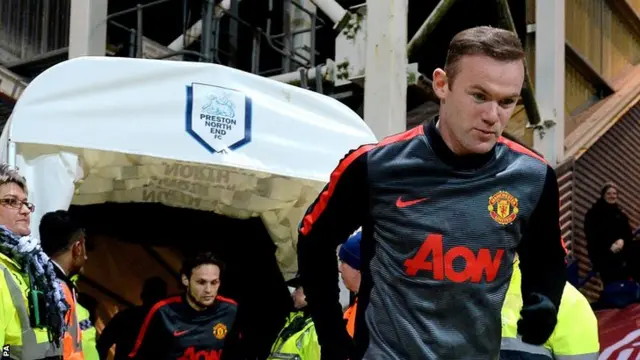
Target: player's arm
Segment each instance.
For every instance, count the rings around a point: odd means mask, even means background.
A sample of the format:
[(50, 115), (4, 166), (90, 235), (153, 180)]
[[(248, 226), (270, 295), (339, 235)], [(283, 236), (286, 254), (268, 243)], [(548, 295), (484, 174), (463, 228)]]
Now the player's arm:
[(160, 330), (164, 328), (164, 325), (159, 315), (159, 311), (163, 311), (160, 309), (167, 304), (161, 302), (152, 307), (146, 317), (141, 327), (132, 351), (130, 352), (128, 357), (131, 359), (150, 360), (154, 358), (154, 354), (158, 353), (157, 348), (159, 346), (163, 346), (162, 341), (158, 341)]
[(107, 324), (102, 331), (98, 337), (96, 346), (100, 359), (103, 360), (107, 359), (109, 351), (116, 341), (116, 335), (122, 330), (122, 315), (125, 313), (119, 312), (114, 315), (114, 316)]
[(522, 285), (523, 307), (521, 313), (522, 319), (518, 324), (518, 331), (523, 337), (523, 341), (538, 345), (544, 343), (552, 333), (557, 320), (557, 314), (566, 280), (567, 280), (565, 258), (566, 253), (562, 242), (559, 220), (559, 190), (554, 169), (547, 165), (547, 170), (544, 186), (538, 202), (528, 222), (524, 227), (522, 239), (517, 250), (520, 260), (520, 267), (522, 275)]
[(298, 242), (298, 261), (300, 277), (310, 311), (315, 324), (324, 359), (341, 360), (346, 358), (353, 349), (353, 342), (346, 329), (339, 299), (338, 272), (336, 250), (337, 246), (345, 241), (363, 222), (369, 213), (369, 202), (367, 172), (367, 154), (368, 146), (363, 146), (344, 157), (331, 175), (329, 183), (308, 210), (300, 226)]

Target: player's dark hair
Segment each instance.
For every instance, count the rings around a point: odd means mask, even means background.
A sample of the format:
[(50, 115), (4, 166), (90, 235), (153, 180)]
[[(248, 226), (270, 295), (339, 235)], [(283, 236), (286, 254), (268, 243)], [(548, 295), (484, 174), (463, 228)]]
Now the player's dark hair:
[(446, 72), (450, 88), (453, 83), (455, 77), (459, 71), (458, 63), (464, 56), (477, 55), (484, 55), (499, 61), (509, 62), (523, 60), (525, 56), (525, 53), (521, 42), (516, 33), (507, 30), (485, 26), (480, 26), (465, 30), (456, 34), (450, 43), (446, 59), (444, 70)]
[(73, 220), (68, 212), (64, 210), (59, 210), (46, 213), (42, 218), (39, 227), (41, 246), (44, 252), (51, 257), (67, 250), (84, 235), (84, 230)]
[(220, 270), (221, 276), (224, 270), (225, 264), (220, 260), (211, 252), (202, 252), (190, 257), (186, 258), (183, 263), (181, 270), (181, 275), (185, 275), (189, 279), (194, 269), (202, 265), (216, 265)]

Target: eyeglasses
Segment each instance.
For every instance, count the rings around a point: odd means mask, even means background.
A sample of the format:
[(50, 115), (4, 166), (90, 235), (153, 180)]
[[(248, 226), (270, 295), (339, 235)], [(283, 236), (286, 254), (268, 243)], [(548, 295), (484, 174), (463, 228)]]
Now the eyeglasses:
[(17, 209), (21, 209), (24, 205), (28, 208), (30, 212), (34, 212), (35, 210), (35, 205), (25, 200), (21, 200), (14, 198), (2, 198), (4, 199), (0, 199), (0, 204), (11, 207)]

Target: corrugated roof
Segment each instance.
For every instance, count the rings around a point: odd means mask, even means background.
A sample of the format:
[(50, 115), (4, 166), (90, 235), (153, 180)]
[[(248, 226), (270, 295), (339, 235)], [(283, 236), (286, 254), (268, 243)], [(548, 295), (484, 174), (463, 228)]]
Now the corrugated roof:
[(616, 92), (600, 101), (587, 110), (577, 118), (578, 125), (565, 139), (565, 156), (567, 159), (579, 157), (601, 137), (630, 109), (640, 100), (640, 65), (637, 65), (628, 73), (623, 78), (616, 82)]

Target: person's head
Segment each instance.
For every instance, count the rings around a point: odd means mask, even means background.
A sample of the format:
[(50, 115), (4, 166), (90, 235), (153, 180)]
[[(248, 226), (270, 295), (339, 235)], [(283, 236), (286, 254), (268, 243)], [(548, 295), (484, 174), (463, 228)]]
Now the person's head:
[(287, 282), (287, 286), (294, 289), (291, 293), (294, 308), (298, 310), (305, 308), (307, 305), (306, 298), (303, 287), (301, 283), (299, 275), (295, 275), (297, 276), (293, 278)]
[(143, 305), (152, 305), (163, 299), (167, 297), (167, 283), (161, 278), (156, 276), (148, 279), (144, 282), (140, 297), (142, 301)]
[(73, 276), (81, 271), (87, 259), (86, 242), (84, 229), (74, 222), (69, 213), (64, 210), (59, 210), (47, 213), (42, 218), (39, 227), (41, 245), (44, 252), (66, 271), (68, 276)]
[(482, 26), (465, 30), (457, 34), (450, 43), (444, 69), (437, 68), (433, 73), (433, 88), (441, 103), (438, 126), (443, 138), (452, 151), (458, 155), (486, 153), (492, 149), (505, 128), (517, 104), (525, 78), (524, 58), (525, 54), (517, 34), (503, 29)]
[(30, 217), (35, 208), (33, 204), (29, 202), (27, 197), (28, 193), (26, 181), (17, 171), (4, 164), (0, 164), (0, 225), (5, 226), (7, 229), (20, 236), (26, 236), (31, 233), (30, 226)]
[(301, 309), (307, 306), (306, 297), (304, 293), (304, 290), (302, 286), (297, 286), (292, 294), (292, 297), (295, 309)]
[(210, 252), (204, 252), (185, 260), (181, 270), (181, 280), (186, 289), (187, 298), (191, 305), (197, 310), (202, 310), (213, 305), (221, 283), (221, 274), (224, 269), (224, 265), (222, 261), (218, 259)]
[(361, 232), (359, 231), (351, 236), (340, 248), (338, 253), (339, 263), (339, 270), (345, 286), (352, 292), (357, 293), (359, 290), (361, 279), (360, 264), (360, 252)]
[(601, 192), (601, 198), (605, 201), (610, 204), (616, 204), (618, 199), (618, 192), (616, 187), (615, 184), (611, 183), (607, 183), (602, 187)]

